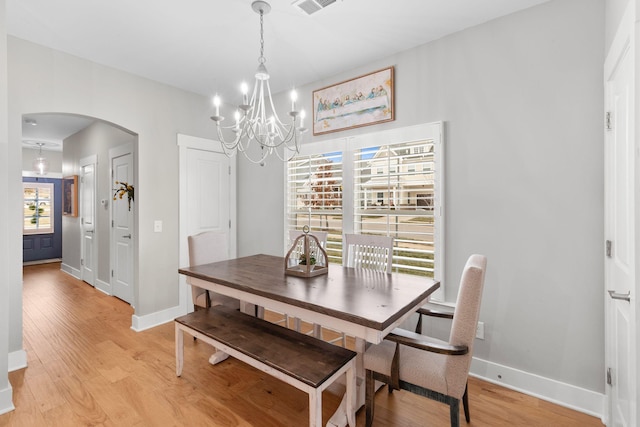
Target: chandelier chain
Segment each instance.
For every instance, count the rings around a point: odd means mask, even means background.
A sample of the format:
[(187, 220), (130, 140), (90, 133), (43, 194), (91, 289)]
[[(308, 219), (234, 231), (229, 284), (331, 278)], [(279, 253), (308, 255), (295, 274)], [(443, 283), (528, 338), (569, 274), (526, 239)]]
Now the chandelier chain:
[(264, 14), (262, 10), (260, 12), (260, 52), (259, 63), (263, 65), (266, 61), (266, 60), (264, 56), (264, 46), (263, 25), (263, 18)]

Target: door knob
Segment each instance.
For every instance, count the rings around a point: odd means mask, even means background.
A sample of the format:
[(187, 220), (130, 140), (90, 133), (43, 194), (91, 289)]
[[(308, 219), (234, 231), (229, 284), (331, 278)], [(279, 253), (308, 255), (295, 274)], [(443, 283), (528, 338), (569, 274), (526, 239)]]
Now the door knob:
[(608, 292), (609, 294), (612, 299), (623, 300), (630, 302), (630, 291), (627, 292), (627, 294), (616, 293), (614, 290), (608, 290)]
[(131, 239), (131, 234), (127, 234), (129, 235), (123, 235), (122, 237), (124, 238)]

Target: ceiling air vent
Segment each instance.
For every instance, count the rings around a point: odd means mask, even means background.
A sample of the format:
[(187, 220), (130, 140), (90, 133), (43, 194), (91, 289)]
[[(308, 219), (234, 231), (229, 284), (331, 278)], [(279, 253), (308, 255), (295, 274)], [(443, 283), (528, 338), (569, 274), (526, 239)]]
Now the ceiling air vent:
[(308, 15), (310, 15), (330, 5), (337, 0), (295, 0), (292, 4)]

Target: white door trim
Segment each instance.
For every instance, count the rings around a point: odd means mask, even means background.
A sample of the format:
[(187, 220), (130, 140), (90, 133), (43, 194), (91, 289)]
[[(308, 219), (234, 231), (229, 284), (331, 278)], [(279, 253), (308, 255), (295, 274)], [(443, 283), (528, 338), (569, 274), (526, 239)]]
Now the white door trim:
[[(626, 116), (631, 134), (631, 146), (629, 164), (631, 179), (627, 184), (631, 189), (631, 194), (635, 194), (640, 185), (638, 181), (638, 121), (636, 117), (640, 97), (637, 73), (639, 56), (637, 39), (639, 25), (636, 21), (636, 1), (630, 1), (621, 20), (604, 65), (605, 103), (605, 111), (613, 111), (611, 95), (611, 83), (625, 58), (630, 61), (632, 80), (632, 91), (630, 95), (630, 110)], [(626, 249), (631, 253), (629, 266), (631, 300), (629, 308), (630, 321), (632, 329), (629, 354), (637, 356), (639, 341), (637, 337), (638, 327), (637, 323), (638, 301), (637, 296), (639, 291), (637, 268), (639, 264), (636, 258), (640, 229), (636, 224), (638, 217), (640, 198), (635, 196), (635, 200), (631, 200), (631, 217), (629, 222), (632, 236)], [(605, 288), (603, 293), (605, 300), (605, 369), (617, 366), (614, 359), (618, 353), (615, 347), (614, 334), (616, 330), (613, 326), (613, 304), (628, 304), (624, 302), (612, 302), (606, 291), (615, 288), (617, 282), (612, 279), (613, 260), (605, 257)], [(605, 239), (613, 239), (613, 221), (612, 214), (616, 201), (612, 199), (608, 186), (613, 172), (614, 163), (609, 154), (609, 145), (605, 146)], [(631, 398), (635, 403), (631, 409), (629, 422), (633, 425), (638, 419), (638, 376), (640, 372), (640, 363), (635, 356), (631, 356), (633, 360), (629, 366), (632, 372), (628, 379)], [(612, 425), (616, 420), (613, 416), (614, 406), (613, 399), (615, 394), (613, 387), (605, 383), (605, 395), (602, 421), (606, 425)], [(606, 133), (619, 131), (615, 127), (613, 131), (605, 131), (604, 140), (605, 144), (610, 144), (611, 135)], [(612, 382), (616, 385), (617, 372), (612, 372)], [(613, 241), (613, 254), (615, 259), (616, 242)]]
[[(180, 205), (179, 216), (180, 220), (179, 229), (179, 267), (188, 266), (188, 247), (187, 242), (188, 234), (186, 189), (187, 181), (187, 152), (191, 149), (195, 149), (217, 153), (223, 153), (219, 147), (220, 145), (218, 141), (181, 134), (177, 134), (177, 143), (179, 150), (179, 179)], [(229, 190), (230, 198), (230, 215), (231, 225), (229, 230), (230, 236), (229, 244), (230, 256), (237, 257), (237, 232), (236, 193), (237, 183), (236, 179), (237, 165), (235, 156), (230, 162), (231, 167), (230, 176), (230, 186)], [(190, 291), (184, 276), (178, 274), (179, 286), (179, 304), (181, 312), (185, 314), (188, 312), (191, 299)]]

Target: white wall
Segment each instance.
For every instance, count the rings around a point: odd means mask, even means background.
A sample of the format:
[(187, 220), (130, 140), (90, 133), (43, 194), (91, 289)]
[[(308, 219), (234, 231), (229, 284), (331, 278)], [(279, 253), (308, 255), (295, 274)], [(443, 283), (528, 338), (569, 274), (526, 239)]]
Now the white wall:
[[(485, 323), (486, 340), (476, 342), (474, 357), (595, 392), (603, 393), (604, 352), (603, 283), (603, 151), (602, 146), (604, 18), (604, 0), (556, 0), (507, 16), (301, 88), (301, 103), (311, 105), (311, 91), (391, 65), (395, 66), (396, 120), (390, 123), (310, 139), (315, 142), (426, 122), (445, 121), (446, 179), (446, 299), (454, 302), (461, 270), (470, 253), (483, 253), (489, 257), (481, 320)], [(239, 166), (239, 251), (241, 255), (259, 252), (282, 254), (284, 169), (277, 161), (271, 161), (263, 168), (240, 161)]]
[[(9, 103), (8, 122), (11, 159), (22, 159), (20, 146), (22, 115), (26, 113), (57, 112), (86, 115), (114, 123), (138, 135), (138, 184), (134, 214), (138, 229), (138, 240), (135, 244), (139, 254), (135, 267), (135, 276), (139, 286), (135, 311), (135, 316), (143, 316), (178, 306), (178, 153), (175, 136), (178, 132), (201, 137), (212, 137), (215, 128), (209, 118), (211, 108), (209, 100), (203, 97), (93, 63), (79, 58), (18, 39), (8, 37)], [(10, 352), (22, 348), (21, 295), (21, 235), (19, 211), (12, 212), (8, 241), (10, 257), (8, 257), (10, 290)], [(9, 182), (9, 198), (16, 204), (20, 199), (20, 169), (23, 162), (19, 160), (9, 167), (9, 175), (16, 178)], [(162, 233), (153, 233), (153, 223), (155, 219), (163, 220), (165, 225)]]
[[(15, 251), (15, 246), (9, 244), (8, 234), (9, 203), (1, 203), (0, 208), (0, 414), (4, 413), (13, 409), (12, 396), (12, 390), (8, 380), (8, 357), (9, 339), (8, 335), (9, 325), (9, 289), (11, 282), (11, 276), (9, 270), (9, 251)], [(9, 156), (7, 113), (7, 68), (5, 60), (7, 51), (6, 34), (6, 0), (0, 0), (0, 172), (0, 194), (8, 194)]]

